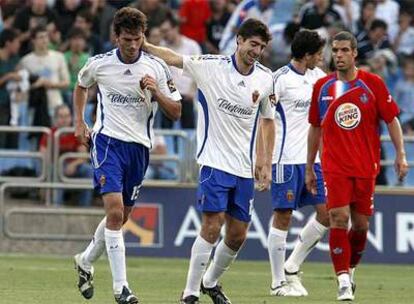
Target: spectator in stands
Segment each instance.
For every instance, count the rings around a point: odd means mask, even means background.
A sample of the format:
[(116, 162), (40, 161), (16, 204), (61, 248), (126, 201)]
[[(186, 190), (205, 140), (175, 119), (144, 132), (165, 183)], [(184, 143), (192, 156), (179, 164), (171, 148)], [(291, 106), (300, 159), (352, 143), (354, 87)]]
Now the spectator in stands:
[(272, 26), (270, 29), (273, 38), (271, 42), (271, 53), (270, 57), (272, 70), (275, 70), (289, 63), (291, 56), (291, 44), (295, 35), (300, 29), (300, 25), (294, 21), (290, 21), (284, 26)]
[[(93, 174), (93, 171), (88, 158), (77, 158), (73, 159), (69, 159), (63, 164), (64, 175), (68, 177), (85, 178), (92, 178)], [(59, 156), (68, 152), (80, 152), (86, 153), (87, 151), (86, 147), (80, 144), (73, 133), (65, 133), (59, 137)], [(54, 125), (51, 130), (52, 132), (52, 139), (55, 132), (60, 128), (71, 127), (72, 125), (72, 117), (70, 109), (67, 105), (61, 105), (55, 108), (54, 119)], [(89, 190), (79, 191), (79, 206), (91, 206), (93, 191)], [(64, 201), (64, 190), (57, 190), (54, 199), (54, 203), (58, 206), (62, 205)], [(43, 135), (39, 143), (40, 149), (39, 147), (40, 152), (47, 153), (47, 136)]]
[[(182, 70), (175, 67), (171, 67), (171, 73), (175, 84), (182, 97), (181, 106), (182, 104), (181, 123), (181, 127), (185, 129), (195, 129), (194, 100), (196, 89), (195, 82), (189, 77), (183, 74)], [(177, 19), (170, 13), (161, 25), (160, 29), (164, 39), (164, 44), (161, 44), (179, 53), (185, 55), (201, 55), (201, 49), (197, 42), (179, 33), (179, 24)], [(164, 115), (163, 114), (162, 127), (165, 128), (171, 128), (174, 122)]]
[(407, 10), (402, 10), (400, 14), (399, 22), (399, 26), (398, 33), (394, 41), (393, 46), (394, 50), (398, 55), (403, 56), (409, 56), (414, 54), (414, 28), (412, 24), (414, 14), (413, 10)]
[(70, 107), (72, 104), (72, 93), (75, 87), (77, 80), (77, 76), (82, 67), (85, 65), (89, 57), (88, 53), (84, 52), (86, 44), (86, 38), (83, 30), (75, 27), (70, 30), (68, 34), (69, 46), (69, 50), (64, 53), (65, 60), (68, 67), (70, 78), (70, 82), (68, 90), (65, 93), (65, 101)]
[(403, 126), (403, 130), (410, 135), (414, 135), (414, 57), (407, 57), (403, 62), (403, 77), (396, 83), (394, 96), (399, 105), (401, 112), (400, 116), (400, 120)]
[(75, 21), (74, 26), (83, 30), (86, 38), (87, 46), (88, 53), (91, 55), (95, 55), (101, 53), (102, 46), (102, 42), (97, 34), (93, 33), (92, 29), (94, 20), (92, 13), (88, 9), (84, 9), (79, 12), (76, 17)]
[(206, 43), (207, 53), (212, 54), (219, 54), (219, 43), (222, 38), (225, 27), (231, 15), (227, 10), (227, 0), (210, 0), (211, 12), (211, 17), (207, 24), (207, 38)]
[(205, 48), (205, 45), (207, 29), (206, 25), (211, 15), (210, 7), (207, 0), (182, 0), (180, 9), (179, 10), (179, 15), (181, 24), (180, 28), (181, 34), (199, 43), (201, 47)]
[(16, 13), (15, 21), (13, 26), (21, 32), (20, 37), (22, 44), (20, 54), (24, 55), (30, 52), (30, 46), (29, 44), (31, 36), (31, 30), (38, 26), (47, 26), (47, 24), (56, 20), (56, 15), (54, 11), (47, 7), (47, 0), (31, 0), (29, 5), (22, 8)]
[(305, 28), (310, 29), (318, 29), (322, 27), (327, 27), (331, 24), (335, 22), (342, 21), (341, 17), (337, 11), (332, 7), (332, 3), (328, 0), (313, 0), (313, 1), (303, 6), (299, 13), (300, 25)]
[[(57, 21), (58, 27), (61, 33), (64, 40), (67, 38), (67, 35), (72, 26), (75, 21), (76, 17), (80, 10), (82, 10), (85, 6), (82, 1), (76, 0), (60, 0), (55, 4), (55, 9), (57, 16)], [(92, 1), (95, 2), (97, 1)]]
[(32, 84), (32, 89), (43, 88), (46, 90), (47, 98), (47, 108), (49, 116), (52, 117), (56, 107), (62, 104), (63, 102), (61, 91), (68, 88), (70, 81), (68, 69), (63, 54), (57, 51), (51, 50), (48, 49), (49, 39), (47, 31), (44, 26), (37, 26), (32, 31), (32, 42), (34, 47), (34, 51), (28, 54), (21, 59), (20, 65), (24, 68), (29, 71), (30, 74), (39, 78)]
[(263, 22), (269, 26), (272, 19), (273, 12), (273, 8), (274, 0), (259, 0), (255, 1), (249, 0), (244, 0), (239, 3), (234, 11), (231, 16), (225, 28), (219, 45), (220, 53), (228, 55), (234, 53), (236, 49), (236, 34), (239, 27), (244, 21), (250, 18), (255, 18)]
[(350, 31), (355, 32), (357, 22), (360, 17), (360, 3), (355, 0), (335, 0), (335, 4), (333, 5), (333, 9), (338, 12), (345, 27)]
[(354, 33), (355, 34), (358, 41), (359, 41), (363, 40), (361, 39), (366, 36), (372, 23), (375, 19), (376, 5), (376, 1), (374, 0), (364, 0), (362, 3), (361, 8), (361, 12), (359, 20), (358, 20), (356, 25), (356, 29)]
[(166, 18), (168, 14), (172, 11), (164, 4), (159, 0), (136, 0), (130, 5), (136, 8), (142, 12), (147, 16), (147, 28), (149, 29), (153, 27), (159, 27)]
[(398, 32), (398, 22), (399, 16), (400, 6), (398, 2), (394, 0), (376, 0), (377, 4), (376, 11), (376, 18), (384, 21), (387, 25), (387, 34), (392, 42), (394, 40)]
[[(16, 70), (16, 67), (19, 61), (19, 57), (18, 54), (20, 46), (20, 42), (18, 32), (12, 29), (4, 29), (0, 34), (0, 125), (9, 125), (10, 121), (10, 96), (6, 86), (9, 81), (19, 81), (21, 77)], [(2, 133), (0, 136), (0, 148), (8, 148), (15, 144), (11, 144), (11, 139), (8, 134)]]
[(146, 36), (148, 42), (157, 46), (158, 46), (162, 43), (163, 37), (161, 30), (159, 27), (153, 27), (147, 31)]
[(61, 46), (62, 42), (62, 35), (59, 28), (57, 26), (55, 22), (50, 22), (46, 27), (49, 37), (49, 43), (48, 48), (52, 50), (59, 50)]
[(92, 2), (91, 12), (94, 17), (94, 32), (97, 32), (101, 41), (105, 42), (110, 41), (111, 30), (111, 26), (113, 18), (116, 12), (115, 8), (107, 3), (107, 0), (97, 0)]
[(372, 22), (370, 29), (367, 34), (358, 41), (358, 57), (359, 62), (363, 62), (374, 55), (374, 51), (382, 49), (392, 49), (391, 45), (387, 38), (387, 24), (381, 20), (377, 19)]
[[(168, 166), (166, 161), (160, 161), (152, 159), (149, 165), (145, 177), (146, 179), (163, 180), (172, 180), (177, 179), (177, 175), (174, 169)], [(164, 136), (157, 135), (154, 137), (154, 141), (152, 149), (150, 152), (151, 155), (165, 156), (168, 155), (166, 142)]]

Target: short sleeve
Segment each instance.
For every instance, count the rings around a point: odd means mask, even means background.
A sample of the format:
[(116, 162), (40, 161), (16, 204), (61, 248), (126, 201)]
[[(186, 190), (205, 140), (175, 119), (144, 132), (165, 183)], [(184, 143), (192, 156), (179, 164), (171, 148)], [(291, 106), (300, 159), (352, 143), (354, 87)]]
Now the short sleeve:
[(163, 62), (159, 61), (160, 65), (159, 64), (158, 79), (158, 85), (161, 92), (166, 96), (174, 100), (175, 101), (180, 101), (182, 98), (179, 92), (176, 87), (171, 75), (171, 73), (167, 65)]
[(276, 104), (275, 87), (274, 82), (274, 78), (273, 77), (269, 79), (271, 81), (270, 84), (267, 94), (262, 100), (260, 106), (260, 113), (262, 118), (273, 119), (274, 119), (275, 115), (275, 109), (274, 105)]
[(317, 81), (314, 86), (313, 88), (311, 101), (308, 120), (310, 124), (316, 127), (320, 127), (321, 124), (319, 107), (319, 103), (318, 99), (319, 99), (321, 85), (320, 81)]
[(98, 64), (97, 65), (97, 60), (93, 57), (86, 62), (86, 63), (79, 72), (78, 75), (78, 82), (79, 86), (86, 88), (90, 87), (96, 83), (96, 72)]
[(374, 92), (376, 100), (377, 106), (381, 119), (388, 123), (392, 122), (393, 119), (399, 114), (399, 110), (398, 106), (390, 93), (382, 79), (377, 78), (374, 88)]

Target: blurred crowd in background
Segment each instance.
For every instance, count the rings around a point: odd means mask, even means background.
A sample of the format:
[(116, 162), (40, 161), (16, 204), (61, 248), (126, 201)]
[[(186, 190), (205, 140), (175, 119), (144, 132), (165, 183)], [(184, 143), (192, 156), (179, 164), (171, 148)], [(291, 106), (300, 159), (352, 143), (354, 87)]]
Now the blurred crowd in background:
[[(109, 51), (117, 46), (111, 26), (112, 19), (117, 9), (126, 6), (136, 7), (148, 16), (147, 40), (153, 44), (166, 46), (183, 54), (232, 54), (235, 49), (235, 33), (242, 22), (251, 17), (258, 18), (269, 25), (273, 38), (262, 59), (263, 63), (274, 70), (286, 64), (290, 59), (290, 44), (296, 32), (302, 28), (315, 29), (328, 41), (321, 66), (327, 73), (333, 70), (329, 41), (339, 31), (348, 30), (354, 33), (358, 41), (358, 57), (359, 67), (381, 75), (401, 108), (400, 118), (405, 134), (414, 136), (414, 0), (199, 0), (0, 0), (0, 125), (23, 126), (46, 126), (55, 129), (72, 125), (72, 92), (80, 69), (91, 56)], [(183, 111), (181, 120), (174, 123), (159, 112), (155, 122), (155, 128), (193, 130), (196, 124), (196, 88), (193, 80), (183, 75), (179, 69), (171, 68), (175, 82), (183, 98)], [(0, 149), (23, 149), (26, 144), (17, 134), (0, 133)], [(149, 169), (152, 178), (174, 178), (174, 170), (160, 165)], [(92, 127), (96, 103), (96, 93), (91, 89), (87, 110), (87, 121)], [(158, 137), (153, 153), (167, 154), (171, 147), (164, 138)], [(84, 162), (77, 161), (78, 171), (69, 166), (71, 175), (82, 171), (86, 177), (90, 175), (84, 167)], [(75, 144), (67, 145), (65, 141), (60, 145), (75, 151), (82, 150)], [(37, 150), (42, 148), (41, 138), (37, 138)]]

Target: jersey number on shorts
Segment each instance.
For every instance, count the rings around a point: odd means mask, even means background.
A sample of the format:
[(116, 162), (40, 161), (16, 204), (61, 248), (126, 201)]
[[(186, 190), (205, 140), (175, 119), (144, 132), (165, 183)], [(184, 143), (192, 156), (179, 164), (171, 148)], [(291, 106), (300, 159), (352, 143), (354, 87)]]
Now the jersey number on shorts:
[(133, 187), (133, 191), (131, 196), (131, 200), (133, 201), (137, 199), (140, 191), (140, 189), (142, 185), (138, 185)]

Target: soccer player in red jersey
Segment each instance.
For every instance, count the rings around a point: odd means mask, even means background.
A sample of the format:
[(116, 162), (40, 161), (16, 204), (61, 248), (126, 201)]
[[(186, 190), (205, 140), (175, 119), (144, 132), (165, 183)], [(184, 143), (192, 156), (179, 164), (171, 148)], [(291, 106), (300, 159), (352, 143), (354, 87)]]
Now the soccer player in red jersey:
[[(308, 151), (306, 173), (306, 184), (309, 190), (316, 193), (316, 177), (313, 167), (316, 154), (322, 137), (322, 164), (327, 192), (327, 204), (330, 220), (330, 231), (329, 240), (331, 257), (338, 280), (338, 300), (353, 300), (355, 287), (353, 278), (354, 270), (361, 258), (366, 242), (370, 216), (373, 214), (373, 198), (375, 183), (375, 178), (379, 171), (380, 163), (380, 139), (379, 126), (381, 119), (386, 123), (396, 152), (395, 169), (400, 179), (404, 178), (408, 170), (401, 128), (397, 117), (399, 110), (382, 79), (378, 76), (356, 68), (357, 44), (355, 37), (350, 32), (340, 32), (334, 38), (332, 44), (332, 52), (337, 71), (317, 81), (314, 87), (309, 115), (310, 128), (308, 138)], [(351, 219), (351, 227), (348, 231), (349, 219)]]

